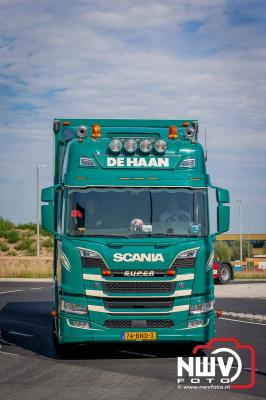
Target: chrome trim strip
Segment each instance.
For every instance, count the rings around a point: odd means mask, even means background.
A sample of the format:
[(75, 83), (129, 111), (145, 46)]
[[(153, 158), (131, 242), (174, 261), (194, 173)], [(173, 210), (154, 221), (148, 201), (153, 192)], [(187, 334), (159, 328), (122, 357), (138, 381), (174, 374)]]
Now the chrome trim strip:
[(140, 278), (136, 276), (136, 279), (127, 279), (127, 277), (120, 277), (122, 278), (126, 278), (126, 280), (118, 280), (114, 278), (116, 277), (110, 277), (110, 279), (106, 279), (102, 276), (101, 275), (89, 274), (83, 274), (83, 279), (86, 280), (92, 281), (107, 282), (171, 282), (182, 281), (193, 280), (194, 278), (194, 274), (190, 274), (176, 275), (174, 279), (168, 280), (162, 279), (150, 280), (146, 279), (151, 277), (145, 277), (145, 279)]
[(165, 311), (146, 311), (142, 309), (142, 311), (138, 310), (134, 311), (127, 312), (129, 311), (111, 311), (102, 306), (98, 306), (88, 305), (88, 309), (89, 311), (105, 313), (110, 314), (125, 314), (129, 315), (129, 314), (133, 315), (138, 314), (138, 315), (155, 314), (168, 314), (185, 311), (189, 310), (189, 305), (187, 304), (188, 305), (184, 305), (174, 306), (171, 310)]
[(124, 298), (125, 300), (131, 298), (155, 298), (159, 297), (161, 298), (176, 297), (187, 296), (191, 295), (192, 291), (192, 289), (188, 289), (190, 290), (177, 290), (173, 293), (168, 295), (157, 294), (151, 295), (145, 295), (145, 296), (141, 294), (137, 296), (133, 294), (127, 294), (125, 297), (125, 294), (120, 295), (112, 294), (114, 295), (109, 295), (105, 293), (104, 294), (102, 290), (86, 290), (85, 292), (87, 296), (99, 297), (116, 298)]

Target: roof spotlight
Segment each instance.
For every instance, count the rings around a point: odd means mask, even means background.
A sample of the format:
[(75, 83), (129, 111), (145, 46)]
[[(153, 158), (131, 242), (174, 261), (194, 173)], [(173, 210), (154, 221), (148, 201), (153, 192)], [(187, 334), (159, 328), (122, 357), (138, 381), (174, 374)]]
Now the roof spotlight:
[(88, 134), (88, 128), (86, 126), (82, 126), (82, 125), (78, 127), (77, 133), (78, 137), (83, 138), (87, 136)]
[(150, 153), (150, 152), (152, 148), (152, 144), (150, 140), (146, 139), (140, 142), (140, 148), (141, 152), (145, 153), (146, 154)]
[(109, 145), (109, 149), (114, 153), (119, 153), (121, 151), (122, 147), (122, 142), (118, 139), (114, 139), (110, 141)]
[(167, 149), (167, 145), (166, 141), (160, 139), (155, 142), (155, 148), (156, 152), (160, 154), (165, 153), (165, 152)]
[(136, 151), (137, 147), (137, 142), (133, 139), (129, 139), (125, 141), (124, 146), (125, 150), (129, 153), (134, 153)]

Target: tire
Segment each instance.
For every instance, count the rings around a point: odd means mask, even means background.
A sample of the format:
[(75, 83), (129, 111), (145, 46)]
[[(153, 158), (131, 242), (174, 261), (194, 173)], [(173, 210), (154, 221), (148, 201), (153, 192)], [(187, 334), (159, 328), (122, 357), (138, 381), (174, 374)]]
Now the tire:
[(232, 278), (232, 271), (229, 265), (227, 264), (222, 264), (219, 266), (218, 273), (218, 279), (220, 284), (224, 285), (229, 283)]

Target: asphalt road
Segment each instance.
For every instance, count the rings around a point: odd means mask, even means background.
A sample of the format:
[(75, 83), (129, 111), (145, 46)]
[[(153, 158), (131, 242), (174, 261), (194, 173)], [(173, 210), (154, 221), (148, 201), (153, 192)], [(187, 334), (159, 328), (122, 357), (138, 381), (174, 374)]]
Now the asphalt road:
[[(93, 348), (85, 345), (66, 359), (61, 359), (56, 356), (51, 337), (51, 318), (49, 314), (52, 308), (52, 283), (39, 282), (31, 283), (0, 282), (0, 385), (1, 399), (38, 400), (52, 398), (68, 400), (79, 399), (120, 399), (127, 400), (139, 398), (144, 399), (207, 399), (266, 399), (266, 322), (256, 322), (243, 318), (220, 318), (217, 323), (217, 337), (236, 337), (240, 342), (253, 345), (256, 350), (256, 385), (253, 389), (239, 392), (206, 391), (202, 392), (178, 390), (176, 386), (176, 357), (180, 355), (191, 355), (190, 347), (161, 345), (98, 346)], [(266, 300), (258, 298), (246, 299), (244, 289), (242, 298), (217, 298), (216, 307), (224, 310), (242, 313), (265, 314)]]

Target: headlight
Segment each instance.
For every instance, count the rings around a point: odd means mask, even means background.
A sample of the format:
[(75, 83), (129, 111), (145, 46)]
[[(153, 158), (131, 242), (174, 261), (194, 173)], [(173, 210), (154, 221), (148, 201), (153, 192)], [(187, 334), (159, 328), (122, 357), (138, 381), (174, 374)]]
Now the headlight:
[(152, 145), (151, 141), (146, 139), (147, 140), (142, 140), (140, 143), (140, 150), (144, 153), (146, 154), (150, 153), (151, 149), (152, 149)]
[(74, 314), (84, 315), (88, 313), (87, 307), (84, 306), (79, 304), (67, 302), (63, 300), (62, 299), (60, 303), (61, 305), (61, 311)]
[(134, 153), (136, 151), (137, 147), (137, 142), (135, 140), (131, 139), (127, 140), (126, 139), (124, 146), (125, 150), (129, 153)]
[(195, 258), (199, 250), (199, 248), (192, 248), (194, 249), (189, 249), (181, 252), (178, 254), (176, 258), (180, 259), (187, 258)]
[(78, 247), (78, 249), (82, 258), (88, 258), (101, 259), (101, 256), (96, 252), (83, 248)]
[(189, 127), (185, 129), (185, 136), (186, 138), (191, 140), (195, 139), (196, 135), (194, 128), (190, 127)]
[(111, 139), (109, 146), (110, 150), (114, 153), (119, 153), (121, 151), (122, 147), (122, 143), (121, 141), (117, 139), (113, 139), (112, 141)]
[(208, 312), (212, 310), (213, 310), (214, 305), (214, 301), (209, 301), (207, 302), (195, 304), (192, 304), (190, 307), (190, 314), (199, 314)]
[(167, 149), (167, 143), (163, 140), (157, 140), (155, 143), (155, 148), (156, 152), (160, 154), (165, 153), (165, 152)]
[(77, 132), (78, 137), (81, 138), (86, 138), (84, 137), (88, 136), (88, 128), (85, 126), (79, 126)]

